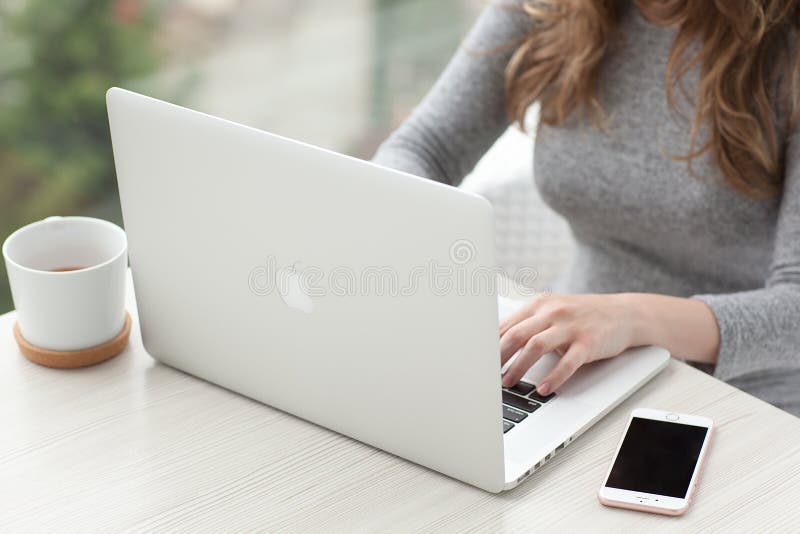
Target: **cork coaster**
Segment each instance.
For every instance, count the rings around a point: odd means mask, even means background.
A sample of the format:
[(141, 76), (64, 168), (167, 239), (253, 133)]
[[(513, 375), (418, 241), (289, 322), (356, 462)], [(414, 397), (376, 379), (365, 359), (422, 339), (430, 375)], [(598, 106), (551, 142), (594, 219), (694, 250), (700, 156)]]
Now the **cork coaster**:
[(13, 330), (15, 338), (24, 356), (32, 362), (51, 368), (78, 368), (93, 365), (107, 360), (119, 354), (126, 346), (128, 342), (132, 324), (132, 319), (126, 310), (124, 326), (117, 336), (105, 343), (84, 349), (69, 351), (58, 351), (40, 348), (33, 345), (23, 338), (20, 331), (19, 324), (15, 322)]

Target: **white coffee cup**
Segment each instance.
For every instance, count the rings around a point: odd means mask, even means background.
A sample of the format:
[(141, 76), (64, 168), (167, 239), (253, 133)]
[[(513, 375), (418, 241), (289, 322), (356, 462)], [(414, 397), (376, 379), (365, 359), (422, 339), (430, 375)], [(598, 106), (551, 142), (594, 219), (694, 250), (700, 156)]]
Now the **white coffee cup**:
[(20, 228), (7, 238), (2, 248), (21, 335), (28, 342), (40, 348), (61, 351), (84, 349), (99, 345), (114, 338), (123, 329), (125, 318), (125, 292), (127, 261), (127, 241), (125, 233), (120, 227), (107, 221), (85, 217), (50, 217)]

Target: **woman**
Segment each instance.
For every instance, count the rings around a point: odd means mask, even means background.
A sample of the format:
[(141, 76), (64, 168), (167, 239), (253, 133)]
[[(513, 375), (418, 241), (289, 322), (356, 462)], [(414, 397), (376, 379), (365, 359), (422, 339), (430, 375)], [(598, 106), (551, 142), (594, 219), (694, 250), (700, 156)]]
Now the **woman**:
[(562, 360), (538, 386), (543, 394), (556, 390), (584, 363), (617, 355), (630, 346), (653, 344), (667, 348), (673, 355), (714, 369), (714, 375), (795, 414), (800, 414), (800, 137), (797, 132), (800, 59), (794, 45), (800, 17), (797, 0), (543, 0), (527, 2), (505, 0), (489, 6), (438, 82), (415, 112), (379, 149), (375, 162), (453, 185), (460, 181), (512, 120), (520, 122), (533, 101), (542, 105), (534, 158), (535, 182), (544, 200), (568, 220), (577, 242), (576, 260), (557, 288), (562, 293), (536, 297), (500, 325), (502, 362), (522, 350), (502, 379), (510, 387), (546, 352), (558, 350)]

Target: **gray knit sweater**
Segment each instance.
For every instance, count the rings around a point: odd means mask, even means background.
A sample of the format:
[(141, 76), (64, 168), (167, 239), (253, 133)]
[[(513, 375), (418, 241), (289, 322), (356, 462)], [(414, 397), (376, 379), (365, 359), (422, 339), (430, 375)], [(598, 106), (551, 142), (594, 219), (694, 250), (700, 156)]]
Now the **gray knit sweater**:
[[(557, 289), (575, 293), (647, 292), (699, 298), (710, 306), (720, 327), (721, 342), (714, 375), (796, 414), (800, 414), (800, 137), (792, 131), (782, 139), (786, 165), (785, 186), (779, 199), (759, 200), (743, 196), (724, 184), (710, 154), (694, 160), (693, 169), (698, 178), (690, 175), (686, 164), (663, 155), (688, 153), (689, 121), (669, 109), (665, 94), (664, 70), (675, 30), (658, 27), (646, 21), (635, 7), (628, 5), (621, 13), (622, 42), (612, 50), (603, 62), (597, 95), (610, 119), (610, 131), (599, 131), (575, 113), (564, 126), (539, 125), (535, 146), (534, 165), (535, 182), (544, 200), (568, 221), (577, 243), (577, 256)], [(504, 68), (512, 52), (478, 53), (509, 44), (532, 29), (528, 18), (505, 1), (487, 8), (437, 83), (408, 120), (380, 148), (374, 159), (377, 163), (454, 185), (461, 181), (509, 124), (504, 108)], [(678, 100), (679, 109), (685, 117), (692, 117), (691, 103)], [(696, 70), (683, 78), (687, 88), (697, 81)]]

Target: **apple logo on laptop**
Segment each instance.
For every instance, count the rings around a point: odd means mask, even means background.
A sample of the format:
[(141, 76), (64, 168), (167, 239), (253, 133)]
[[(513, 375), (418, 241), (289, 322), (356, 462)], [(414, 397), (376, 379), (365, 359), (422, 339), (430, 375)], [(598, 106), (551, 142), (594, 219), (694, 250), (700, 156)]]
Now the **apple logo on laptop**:
[(278, 272), (278, 293), (285, 304), (290, 308), (299, 310), (309, 315), (313, 310), (314, 304), (311, 298), (303, 289), (300, 276), (294, 266), (290, 268), (281, 268)]

